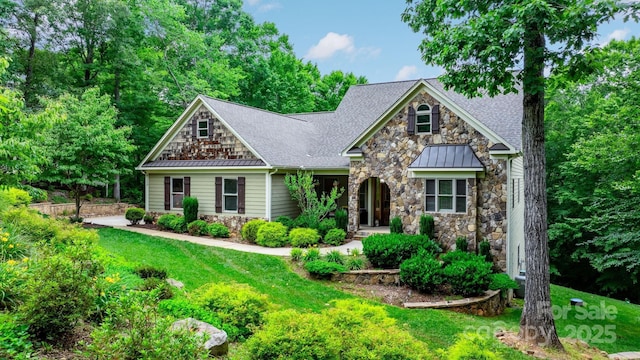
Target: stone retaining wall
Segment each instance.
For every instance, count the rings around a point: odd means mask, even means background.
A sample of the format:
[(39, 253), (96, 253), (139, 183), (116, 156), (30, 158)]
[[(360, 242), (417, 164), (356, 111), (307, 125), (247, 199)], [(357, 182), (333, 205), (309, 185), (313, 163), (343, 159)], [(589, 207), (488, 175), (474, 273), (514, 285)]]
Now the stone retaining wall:
[[(210, 223), (220, 223), (225, 225), (229, 229), (232, 236), (241, 236), (241, 230), (243, 225), (250, 220), (257, 219), (257, 217), (248, 217), (240, 215), (203, 215), (198, 218), (205, 220)], [(156, 220), (162, 215), (167, 214), (167, 212), (148, 212), (146, 213), (154, 217)], [(182, 215), (180, 212), (176, 214)]]
[(403, 304), (404, 308), (425, 309), (448, 309), (456, 312), (480, 316), (496, 316), (502, 314), (508, 303), (508, 296), (504, 295), (501, 295), (501, 291), (497, 290), (485, 291), (485, 295), (479, 297), (467, 298), (458, 300), (454, 300), (434, 302), (408, 303)]
[(333, 281), (340, 281), (357, 284), (376, 285), (400, 285), (399, 273), (400, 273), (399, 269), (393, 269), (391, 270), (357, 270), (341, 273), (334, 274), (331, 279)]
[[(84, 203), (80, 210), (80, 217), (87, 217), (111, 216), (120, 215), (124, 215), (127, 208), (134, 206), (126, 203), (96, 204)], [(56, 204), (48, 203), (36, 203), (30, 205), (30, 208), (34, 209), (44, 214), (55, 217), (67, 216), (71, 216), (75, 214), (75, 203)]]

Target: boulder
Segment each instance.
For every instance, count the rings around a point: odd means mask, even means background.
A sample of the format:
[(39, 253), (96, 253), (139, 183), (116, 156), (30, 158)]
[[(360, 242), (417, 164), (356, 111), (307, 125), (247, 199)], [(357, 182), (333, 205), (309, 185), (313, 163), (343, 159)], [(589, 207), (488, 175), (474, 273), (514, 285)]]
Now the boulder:
[(184, 286), (185, 285), (181, 282), (177, 280), (171, 278), (167, 278), (166, 281), (169, 285), (175, 287), (179, 289), (182, 289)]
[(182, 330), (184, 329), (194, 331), (199, 334), (204, 334), (208, 338), (204, 345), (205, 349), (209, 350), (211, 355), (218, 356), (227, 354), (228, 348), (227, 333), (223, 330), (221, 330), (205, 322), (203, 322), (193, 318), (189, 318), (181, 320), (172, 323), (171, 330)]

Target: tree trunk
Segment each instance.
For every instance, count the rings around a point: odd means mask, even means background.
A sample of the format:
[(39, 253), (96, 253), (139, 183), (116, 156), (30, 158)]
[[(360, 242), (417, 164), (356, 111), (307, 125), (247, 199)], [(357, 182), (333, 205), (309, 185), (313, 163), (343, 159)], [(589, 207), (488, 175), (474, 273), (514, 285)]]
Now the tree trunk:
[(115, 179), (113, 191), (113, 195), (116, 202), (118, 203), (121, 201), (120, 186), (120, 176), (121, 175), (117, 174), (115, 175)]
[(80, 218), (81, 201), (80, 188), (79, 186), (76, 186), (75, 191), (75, 195), (76, 211), (75, 216), (76, 220)]
[(524, 184), (525, 207), (524, 213), (526, 264), (526, 272), (525, 303), (520, 323), (520, 337), (530, 343), (563, 349), (557, 334), (552, 312), (550, 292), (549, 255), (547, 228), (547, 209), (545, 163), (544, 126), (544, 54), (545, 41), (544, 35), (535, 23), (527, 31), (524, 47), (524, 77), (523, 122)]

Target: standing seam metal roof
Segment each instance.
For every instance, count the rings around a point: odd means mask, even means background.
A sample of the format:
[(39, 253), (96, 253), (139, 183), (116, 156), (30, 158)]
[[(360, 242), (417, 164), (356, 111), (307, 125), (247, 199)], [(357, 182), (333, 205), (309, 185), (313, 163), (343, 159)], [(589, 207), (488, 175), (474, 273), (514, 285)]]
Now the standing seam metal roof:
[(483, 170), (484, 166), (475, 154), (469, 145), (430, 145), (425, 148), (409, 167), (415, 169), (472, 169)]

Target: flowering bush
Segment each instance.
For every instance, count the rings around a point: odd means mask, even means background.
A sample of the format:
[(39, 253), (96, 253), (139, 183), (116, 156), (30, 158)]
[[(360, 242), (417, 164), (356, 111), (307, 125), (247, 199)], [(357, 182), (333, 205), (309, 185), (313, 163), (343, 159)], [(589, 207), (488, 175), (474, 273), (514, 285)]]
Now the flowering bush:
[(23, 242), (19, 234), (16, 234), (0, 227), (0, 262), (4, 262), (10, 260), (21, 259), (27, 256), (28, 252), (27, 244)]

